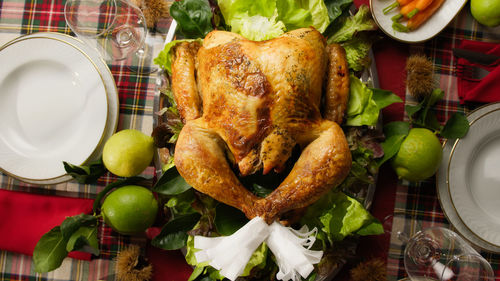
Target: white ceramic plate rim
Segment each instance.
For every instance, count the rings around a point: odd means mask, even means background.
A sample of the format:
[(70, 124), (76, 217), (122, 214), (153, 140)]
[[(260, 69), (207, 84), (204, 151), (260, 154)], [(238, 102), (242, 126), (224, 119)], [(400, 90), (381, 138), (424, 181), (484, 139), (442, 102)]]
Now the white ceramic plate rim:
[(381, 30), (388, 36), (396, 40), (407, 43), (416, 43), (425, 41), (431, 39), (443, 30), (454, 18), (466, 4), (468, 0), (459, 0), (455, 1), (445, 0), (441, 7), (424, 23), (420, 27), (413, 31), (409, 32), (401, 32), (395, 31), (392, 27), (392, 22), (391, 18), (399, 12), (397, 7), (387, 14), (383, 14), (383, 9), (394, 2), (396, 0), (370, 0), (370, 6), (371, 12), (375, 21)]
[[(495, 214), (491, 214), (487, 209), (486, 202), (482, 201), (473, 191), (474, 187), (469, 183), (470, 165), (475, 164), (474, 159), (479, 154), (478, 149), (493, 138), (497, 139), (500, 135), (500, 109), (487, 112), (471, 122), (471, 126), (468, 134), (465, 138), (457, 140), (452, 149), (450, 156), (450, 164), (448, 170), (448, 176), (449, 182), (448, 187), (452, 203), (461, 219), (468, 228), (479, 237), (488, 242), (495, 245), (500, 246), (500, 224)], [(491, 169), (496, 169), (499, 167), (491, 167)]]
[[(454, 143), (453, 141), (446, 141), (443, 145), (443, 159), (436, 176), (436, 185), (438, 198), (443, 212), (446, 218), (459, 234), (473, 245), (485, 251), (496, 253), (500, 253), (500, 247), (487, 242), (472, 232), (464, 223), (458, 215), (458, 214), (452, 203), (448, 186), (448, 168), (449, 166), (451, 153)], [(480, 116), (492, 110), (500, 109), (500, 103), (492, 103), (476, 109), (467, 116), (470, 123)]]
[[(30, 37), (43, 38), (52, 38), (64, 41), (77, 47), (84, 51), (96, 65), (103, 79), (106, 89), (108, 104), (108, 116), (106, 122), (105, 132), (100, 145), (93, 153), (86, 162), (90, 162), (99, 159), (103, 149), (103, 145), (107, 139), (115, 133), (118, 125), (119, 107), (119, 103), (118, 90), (112, 73), (108, 66), (96, 50), (87, 45), (82, 41), (75, 37), (66, 34), (53, 32), (39, 32), (21, 36), (12, 40), (11, 42)], [(40, 180), (17, 178), (20, 180), (29, 183), (39, 185), (50, 185), (62, 183), (74, 179), (68, 174), (52, 179)]]
[[(62, 161), (66, 160), (76, 164), (83, 164), (102, 141), (108, 113), (107, 108), (107, 95), (102, 76), (95, 64), (83, 51), (75, 46), (64, 41), (53, 38), (24, 37), (10, 42), (1, 47), (4, 64), (2, 83), (13, 84), (13, 87), (24, 87), (24, 90), (13, 89), (10, 96), (4, 96), (4, 102), (15, 102), (10, 106), (23, 105), (33, 97), (32, 93), (37, 91), (30, 90), (30, 84), (46, 86), (47, 82), (36, 82), (38, 76), (51, 81), (50, 87), (57, 89), (50, 93), (47, 89), (41, 89), (41, 94), (46, 94), (53, 99), (60, 98), (55, 101), (38, 99), (40, 109), (49, 106), (50, 110), (42, 110), (43, 118), (55, 121), (54, 117), (60, 114), (65, 117), (47, 127), (63, 141), (50, 146), (34, 148), (40, 154), (36, 156), (30, 156), (32, 152), (22, 150), (26, 147), (14, 145), (16, 137), (22, 141), (28, 141), (16, 131), (10, 138), (5, 135), (2, 141), (4, 145), (1, 151), (3, 155), (0, 164), (6, 173), (21, 179), (48, 180), (57, 178), (66, 174), (62, 166)], [(39, 120), (31, 122), (26, 120), (27, 113), (17, 108), (5, 112), (3, 117), (15, 115), (14, 119), (24, 123), (23, 129), (35, 126), (45, 127), (39, 132), (45, 130), (46, 126), (40, 125)], [(23, 71), (24, 66), (28, 72), (35, 71), (25, 77), (34, 80), (11, 82), (5, 79), (8, 75), (14, 75), (16, 71)], [(33, 144), (46, 141), (55, 141), (50, 134), (37, 136), (33, 134), (30, 137)], [(71, 82), (75, 87), (68, 87), (68, 80), (61, 84), (53, 78), (53, 74), (60, 75), (71, 75)], [(54, 73), (48, 76), (44, 73), (35, 73), (39, 65), (41, 71), (54, 69)], [(73, 108), (74, 112), (68, 112), (66, 105)], [(15, 127), (9, 129), (2, 126), (4, 130), (11, 130)], [(33, 53), (29, 50), (38, 50)]]

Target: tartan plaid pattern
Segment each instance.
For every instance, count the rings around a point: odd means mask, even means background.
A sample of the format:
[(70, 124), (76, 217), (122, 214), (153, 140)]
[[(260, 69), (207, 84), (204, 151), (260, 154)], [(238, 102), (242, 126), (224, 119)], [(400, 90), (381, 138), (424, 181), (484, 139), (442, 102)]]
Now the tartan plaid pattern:
[[(133, 244), (145, 246), (146, 238), (123, 236), (118, 234), (105, 225), (101, 219), (98, 237), (100, 241), (100, 256), (88, 261), (66, 258), (61, 267), (54, 271), (43, 274), (35, 273), (33, 269), (32, 257), (24, 255), (0, 250), (0, 280), (115, 280), (114, 267), (116, 257), (119, 251), (128, 245)], [(0, 46), (5, 43), (22, 35), (37, 32), (56, 32), (72, 34), (70, 29), (66, 24), (63, 11), (65, 0), (55, 0), (49, 1), (43, 0), (6, 0), (0, 2)], [(118, 64), (109, 66), (116, 82), (119, 98), (119, 114), (117, 131), (130, 128), (140, 130), (146, 134), (150, 134), (152, 130), (153, 118), (153, 103), (156, 78), (155, 74), (133, 72), (124, 65)], [(0, 188), (10, 190), (58, 196), (70, 196), (84, 198), (92, 198), (108, 184), (118, 179), (109, 173), (98, 180), (97, 184), (85, 185), (72, 181), (50, 186), (40, 186), (24, 183), (16, 179), (0, 173)], [(154, 177), (154, 167), (149, 167), (142, 175), (146, 177)], [(162, 34), (154, 34), (159, 40), (163, 40)]]
[[(119, 235), (101, 223), (99, 233), (101, 256), (89, 262), (67, 258), (59, 269), (46, 274), (37, 274), (33, 272), (31, 257), (0, 250), (0, 280), (115, 280), (113, 260), (121, 249), (130, 243), (141, 244), (144, 240)], [(388, 280), (397, 280), (405, 277), (403, 261), (403, 246), (396, 236), (397, 231), (401, 231), (410, 235), (423, 228), (440, 225), (449, 226), (440, 207), (436, 192), (434, 178), (417, 184), (400, 181), (397, 188), (388, 260)], [(413, 45), (412, 52), (423, 51), (433, 59), (441, 87), (446, 93), (445, 99), (435, 106), (438, 119), (443, 122), (455, 112), (469, 112), (474, 106), (461, 106), (458, 100), (456, 78), (454, 72), (454, 59), (450, 50), (462, 39), (498, 42), (499, 34), (490, 29), (483, 29), (472, 19), (468, 4), (453, 22), (435, 38), (424, 43)], [(64, 19), (64, 0), (5, 0), (0, 2), (0, 45), (23, 34), (48, 31), (72, 34)], [(119, 91), (120, 110), (118, 129), (132, 128), (141, 130), (145, 133), (150, 134), (153, 115), (153, 101), (155, 86), (154, 75), (134, 73), (122, 65), (110, 65)], [(94, 185), (81, 185), (74, 182), (68, 182), (49, 187), (26, 184), (7, 176), (0, 174), (0, 188), (17, 191), (34, 192), (42, 194), (72, 196), (87, 198), (93, 198), (107, 184), (117, 179), (113, 175), (107, 175)], [(483, 256), (491, 263), (496, 273), (500, 275), (499, 261), (500, 256), (482, 252)], [(407, 95), (405, 104), (416, 104), (415, 100)], [(149, 168), (144, 175), (154, 175), (154, 168)], [(166, 33), (167, 27), (161, 32)]]
[[(434, 106), (439, 121), (443, 123), (455, 112), (467, 113), (476, 108), (478, 105), (459, 105), (455, 68), (456, 60), (452, 53), (452, 48), (457, 47), (461, 40), (473, 40), (489, 42), (500, 42), (499, 29), (488, 29), (481, 26), (471, 17), (469, 4), (467, 4), (456, 18), (435, 38), (423, 43), (412, 45), (409, 53), (423, 52), (432, 59), (435, 67), (435, 76), (439, 82), (439, 86), (445, 91), (445, 98)], [(399, 240), (397, 236), (398, 230), (410, 236), (422, 229), (434, 226), (444, 226), (453, 230), (453, 226), (449, 224), (441, 209), (437, 194), (435, 178), (430, 179), (416, 184), (404, 181), (399, 181), (397, 189), (387, 265), (388, 275), (388, 280), (394, 281), (406, 277), (403, 260), (404, 243)], [(495, 273), (496, 280), (500, 280), (500, 255), (482, 251), (481, 255), (489, 261)], [(415, 100), (406, 92), (405, 104), (416, 104)], [(404, 119), (408, 120), (407, 114)]]

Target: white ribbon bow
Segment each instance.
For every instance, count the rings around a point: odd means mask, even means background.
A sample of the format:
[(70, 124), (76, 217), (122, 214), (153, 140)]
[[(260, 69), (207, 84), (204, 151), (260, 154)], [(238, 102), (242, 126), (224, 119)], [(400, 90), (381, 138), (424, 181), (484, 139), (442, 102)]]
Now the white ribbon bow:
[(290, 227), (286, 227), (275, 221), (270, 226), (260, 217), (256, 217), (250, 221), (232, 235), (223, 237), (211, 237), (194, 236), (194, 248), (201, 250), (196, 252), (195, 256), (198, 263), (207, 262), (216, 269), (220, 270), (220, 274), (233, 281), (243, 273), (245, 267), (253, 253), (262, 242), (266, 242), (269, 248), (273, 252), (280, 270), (276, 275), (277, 279), (286, 281), (290, 280), (297, 281), (301, 280), (300, 276), (306, 279), (314, 269), (313, 265), (319, 263), (323, 254), (322, 251), (309, 250), (314, 243), (317, 232), (316, 228), (310, 231), (307, 226), (303, 226), (300, 230), (295, 230)]

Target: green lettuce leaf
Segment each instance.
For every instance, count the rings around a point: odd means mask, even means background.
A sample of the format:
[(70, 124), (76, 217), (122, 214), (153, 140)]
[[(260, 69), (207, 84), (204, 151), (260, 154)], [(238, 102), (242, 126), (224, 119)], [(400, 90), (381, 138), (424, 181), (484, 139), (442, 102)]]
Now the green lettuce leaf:
[(261, 41), (271, 39), (279, 36), (284, 33), (285, 27), (284, 23), (280, 21), (276, 21), (277, 14), (270, 17), (270, 18), (258, 15), (248, 16), (248, 13), (239, 15), (232, 19), (229, 23), (232, 27), (231, 31), (239, 34), (249, 39), (256, 41)]
[(314, 26), (319, 32), (324, 32), (330, 23), (330, 20), (327, 8), (325, 4), (322, 0), (309, 0), (305, 1), (287, 0), (277, 0), (276, 4), (279, 16), (277, 20), (284, 21), (287, 30), (291, 30), (305, 27)]
[(350, 76), (350, 96), (347, 107), (346, 114), (347, 119), (346, 121), (346, 125), (351, 126), (360, 126), (365, 125), (370, 126), (374, 126), (378, 121), (380, 110), (393, 103), (402, 101), (399, 97), (392, 92), (378, 89), (371, 89), (358, 78), (352, 74)]
[[(309, 11), (310, 11), (313, 18), (313, 25), (316, 29), (322, 33), (323, 32), (324, 32), (330, 23), (330, 20), (329, 15), (323, 0), (311, 0), (309, 1), (304, 1), (306, 2), (310, 2), (308, 3)], [(302, 27), (307, 27), (303, 25)], [(298, 1), (301, 2), (303, 1)]]
[(350, 91), (349, 100), (346, 111), (346, 116), (349, 118), (363, 113), (364, 109), (367, 105), (370, 99), (371, 99), (372, 93), (366, 85), (358, 78), (352, 74), (350, 74)]
[(332, 192), (328, 193), (313, 204), (308, 207), (305, 214), (301, 220), (301, 224), (307, 224), (310, 228), (315, 227), (319, 228), (318, 239), (325, 239), (331, 244), (336, 241), (342, 240), (347, 236), (355, 234), (360, 235), (374, 235), (383, 233), (383, 229), (380, 222), (375, 218), (364, 208), (362, 204), (355, 199), (348, 196), (341, 192)]
[(363, 113), (352, 117), (348, 118), (346, 124), (350, 126), (363, 126), (361, 125), (375, 126), (378, 120), (379, 113), (379, 109), (376, 104), (370, 96), (370, 98), (367, 104), (364, 109)]
[(197, 38), (199, 39), (188, 39), (174, 40), (166, 44), (164, 48), (158, 55), (155, 59), (154, 57), (154, 63), (162, 68), (166, 70), (171, 74), (171, 67), (173, 52), (172, 54), (173, 48), (173, 47), (182, 42), (190, 42), (197, 41), (201, 44), (203, 43), (203, 39)]
[(339, 43), (344, 42), (351, 39), (358, 33), (362, 31), (366, 31), (373, 30), (377, 29), (377, 26), (373, 19), (372, 19), (369, 7), (365, 5), (361, 5), (355, 15), (345, 18), (343, 22), (338, 25), (339, 27), (334, 33), (330, 35), (327, 41), (329, 43)]
[(371, 33), (366, 32), (362, 32), (357, 36), (341, 44), (344, 48), (346, 52), (346, 57), (348, 62), (349, 68), (355, 71), (361, 71), (369, 66), (371, 62), (369, 56), (369, 52), (373, 43), (379, 38), (375, 36)]
[(322, 0), (308, 0), (304, 1), (284, 0), (258, 0), (254, 1), (238, 0), (219, 0), (218, 4), (226, 23), (231, 27), (231, 31), (238, 33), (247, 38), (253, 40), (260, 41), (274, 38), (289, 30), (305, 27), (313, 26), (321, 32), (327, 29), (330, 22), (327, 8)]
[(361, 80), (352, 74), (350, 76), (350, 96), (346, 112), (346, 118), (347, 116), (346, 124), (350, 126), (375, 125), (378, 119), (379, 112), (376, 103), (372, 100), (373, 93)]
[(349, 3), (347, 0), (336, 0), (332, 1), (327, 1), (327, 7), (330, 14), (337, 17), (334, 23), (330, 25), (324, 35), (328, 37), (327, 44), (336, 43), (340, 44), (345, 48), (348, 64), (350, 69), (356, 71), (361, 71), (369, 66), (371, 62), (369, 56), (369, 52), (373, 43), (380, 38), (376, 33), (370, 32), (377, 29), (377, 27), (372, 17), (368, 6), (362, 4), (355, 15), (348, 16), (344, 9), (346, 8)]
[(218, 3), (219, 7), (227, 25), (231, 26), (231, 31), (239, 34), (251, 40), (264, 40), (272, 38), (271, 36), (278, 36), (284, 33), (285, 26), (283, 22), (278, 23), (277, 18), (276, 1), (272, 0), (258, 0), (254, 1), (234, 0), (219, 0)]
[(300, 1), (288, 0), (278, 0), (276, 4), (279, 12), (279, 16), (278, 20), (282, 21), (285, 25), (288, 30), (291, 30), (302, 27), (305, 24), (313, 25), (313, 20), (312, 16), (307, 7), (302, 7)]

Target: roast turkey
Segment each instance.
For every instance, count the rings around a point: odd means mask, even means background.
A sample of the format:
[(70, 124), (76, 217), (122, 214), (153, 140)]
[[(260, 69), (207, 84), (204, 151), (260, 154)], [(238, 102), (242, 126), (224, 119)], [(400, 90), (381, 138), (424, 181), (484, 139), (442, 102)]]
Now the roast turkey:
[[(172, 90), (184, 125), (175, 147), (175, 164), (182, 177), (197, 190), (210, 196), (219, 201), (240, 209), (249, 219), (261, 215), (269, 224), (286, 211), (307, 206), (343, 181), (351, 168), (351, 156), (347, 141), (340, 126), (346, 106), (349, 90), (349, 77), (344, 49), (338, 45), (327, 45), (324, 37), (315, 28), (303, 28), (286, 33), (275, 39), (259, 42), (248, 40), (237, 34), (224, 31), (213, 31), (206, 36), (202, 45), (195, 42), (184, 42), (175, 47), (172, 65)], [(294, 148), (301, 147), (301, 154), (290, 172), (279, 186), (265, 198), (257, 197), (241, 184), (238, 177), (258, 173), (266, 174), (272, 171), (282, 171)]]

